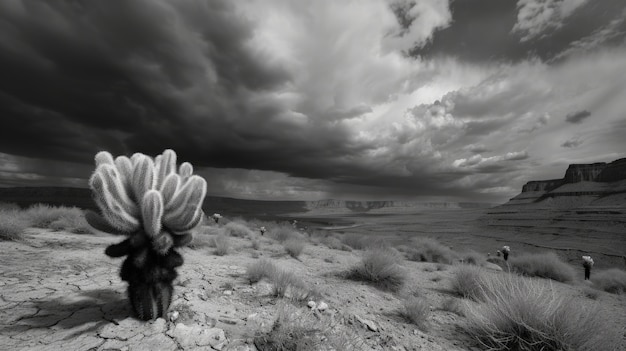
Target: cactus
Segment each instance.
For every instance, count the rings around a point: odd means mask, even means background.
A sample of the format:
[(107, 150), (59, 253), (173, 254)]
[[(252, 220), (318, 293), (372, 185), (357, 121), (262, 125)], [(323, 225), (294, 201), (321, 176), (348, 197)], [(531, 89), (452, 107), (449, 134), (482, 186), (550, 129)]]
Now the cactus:
[(113, 234), (128, 236), (122, 242), (108, 246), (104, 253), (111, 257), (126, 257), (120, 271), (120, 278), (128, 283), (128, 295), (133, 311), (143, 321), (165, 316), (171, 302), (173, 291), (172, 281), (177, 277), (176, 268), (183, 264), (183, 257), (174, 249), (187, 245), (192, 239), (192, 231), (200, 222), (204, 215), (201, 207), (206, 194), (206, 180), (194, 174), (191, 163), (184, 162), (177, 171), (176, 165), (177, 155), (173, 150), (166, 150), (154, 159), (138, 152), (130, 158), (123, 156), (115, 158), (108, 152), (99, 152), (95, 157), (96, 168), (90, 179), (89, 184), (101, 214), (89, 210), (85, 215), (88, 222), (95, 229)]

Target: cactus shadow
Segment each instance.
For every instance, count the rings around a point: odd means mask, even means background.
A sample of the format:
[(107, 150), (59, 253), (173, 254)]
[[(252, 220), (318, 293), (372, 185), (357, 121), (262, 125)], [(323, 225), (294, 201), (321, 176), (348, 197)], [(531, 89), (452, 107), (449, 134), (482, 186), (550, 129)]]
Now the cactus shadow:
[(131, 311), (125, 293), (110, 289), (97, 289), (95, 290), (88, 290), (59, 298), (31, 300), (30, 304), (37, 309), (37, 313), (19, 318), (14, 325), (4, 328), (4, 332), (21, 332), (33, 329), (72, 330), (63, 339), (70, 339), (82, 334), (96, 332), (106, 324), (113, 323), (131, 316)]

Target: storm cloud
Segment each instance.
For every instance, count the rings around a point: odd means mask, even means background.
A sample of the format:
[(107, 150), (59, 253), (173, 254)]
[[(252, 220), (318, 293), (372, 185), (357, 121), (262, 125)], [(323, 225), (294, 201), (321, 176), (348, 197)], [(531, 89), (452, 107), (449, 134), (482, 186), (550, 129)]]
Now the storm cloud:
[(614, 16), (626, 7), (613, 0), (594, 5), (585, 1), (552, 1), (540, 8), (533, 1), (493, 2), (493, 7), (470, 6), (472, 2), (373, 0), (346, 3), (327, 0), (295, 2), (281, 0), (232, 2), (199, 0), (75, 1), (46, 2), (25, 0), (0, 3), (0, 185), (56, 185), (85, 186), (95, 152), (106, 149), (114, 154), (141, 152), (154, 155), (169, 147), (176, 150), (181, 160), (190, 161), (208, 181), (210, 194), (255, 198), (369, 198), (400, 197), (500, 200), (509, 197), (547, 163), (546, 150), (561, 161), (577, 161), (573, 148), (563, 146), (590, 108), (598, 125), (585, 134), (585, 145), (602, 161), (625, 143), (604, 126), (621, 120), (626, 77), (614, 73), (626, 70), (621, 20)]

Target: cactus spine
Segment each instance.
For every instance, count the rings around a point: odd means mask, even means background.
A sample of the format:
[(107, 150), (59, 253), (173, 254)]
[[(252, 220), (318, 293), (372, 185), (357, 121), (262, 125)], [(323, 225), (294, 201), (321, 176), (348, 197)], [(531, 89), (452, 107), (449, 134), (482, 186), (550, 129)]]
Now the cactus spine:
[(104, 253), (112, 257), (127, 257), (122, 266), (120, 273), (121, 278), (129, 283), (128, 292), (132, 307), (138, 317), (144, 320), (152, 319), (162, 316), (167, 312), (173, 291), (172, 282), (177, 276), (175, 268), (183, 264), (183, 259), (174, 248), (186, 245), (193, 239), (191, 232), (199, 223), (203, 216), (202, 206), (206, 193), (206, 181), (193, 173), (193, 166), (185, 161), (177, 171), (176, 165), (177, 155), (173, 150), (166, 150), (154, 159), (138, 152), (130, 158), (123, 156), (115, 158), (107, 151), (99, 152), (95, 157), (96, 169), (89, 181), (96, 203), (101, 211), (101, 215), (91, 212), (87, 212), (86, 219), (94, 228), (111, 233), (129, 236), (126, 240), (108, 247)]

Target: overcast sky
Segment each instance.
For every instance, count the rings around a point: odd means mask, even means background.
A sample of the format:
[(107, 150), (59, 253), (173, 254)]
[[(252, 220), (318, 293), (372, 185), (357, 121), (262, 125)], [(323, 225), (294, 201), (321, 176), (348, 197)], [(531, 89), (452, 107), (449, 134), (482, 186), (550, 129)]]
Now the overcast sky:
[(568, 164), (615, 160), (626, 156), (626, 3), (622, 0), (417, 0), (413, 1), (377, 0), (240, 0), (198, 0), (68, 1), (4, 0), (0, 2), (0, 186), (86, 186), (96, 151), (107, 150), (116, 155), (140, 152), (154, 155), (169, 147), (177, 151), (180, 160), (190, 161), (207, 180), (210, 195), (265, 199), (395, 199), (503, 201), (517, 194), (526, 181), (562, 177)]

